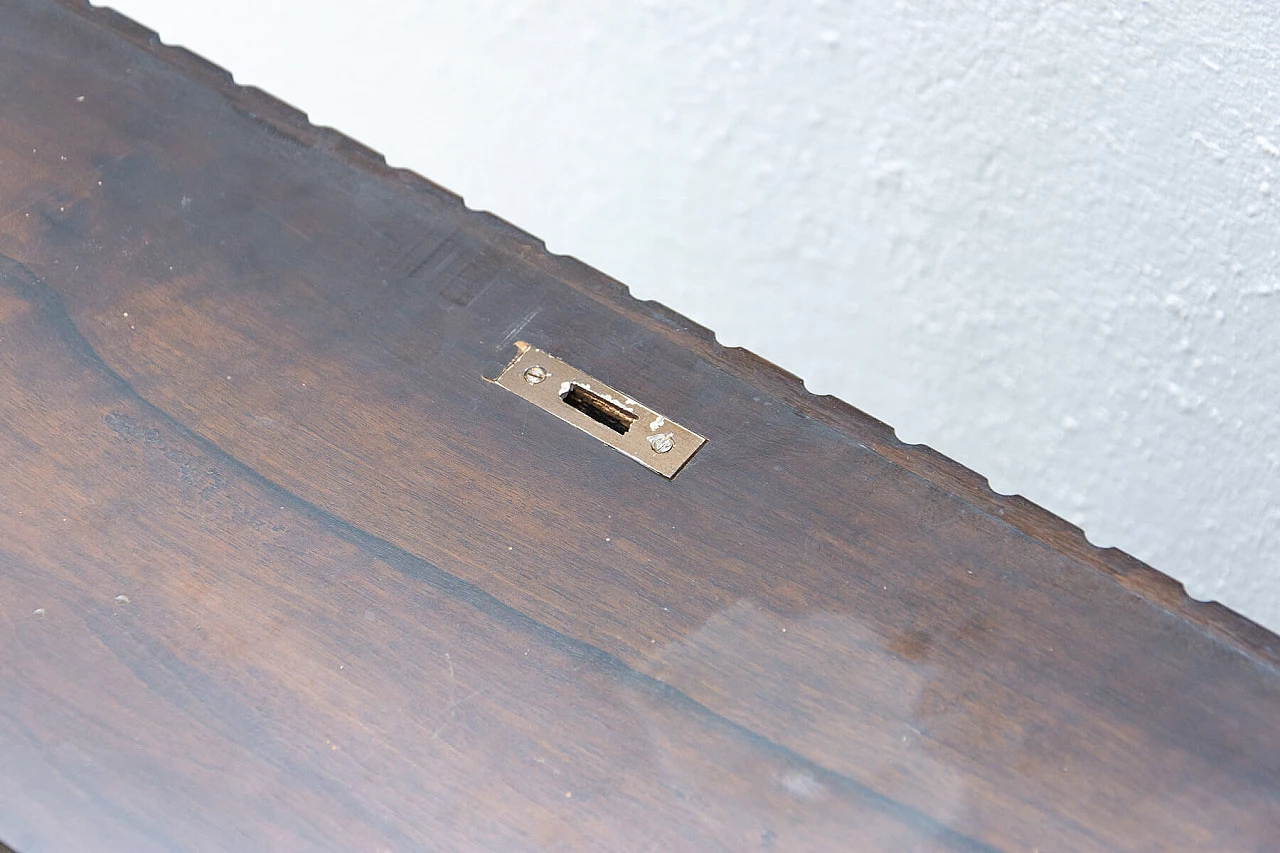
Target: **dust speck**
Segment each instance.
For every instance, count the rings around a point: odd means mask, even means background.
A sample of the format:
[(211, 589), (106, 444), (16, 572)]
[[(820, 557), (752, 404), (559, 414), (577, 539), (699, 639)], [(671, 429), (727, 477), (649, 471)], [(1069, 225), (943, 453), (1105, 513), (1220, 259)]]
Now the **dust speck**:
[(119, 595), (114, 599), (117, 604), (126, 605), (130, 604), (130, 600), (128, 596), (121, 594), (123, 595)]
[(809, 773), (802, 770), (797, 769), (789, 771), (783, 775), (780, 781), (784, 789), (794, 797), (804, 801), (813, 801), (824, 797), (826, 793), (826, 787)]
[(34, 610), (32, 615), (39, 618), (43, 618), (46, 614), (46, 610), (43, 608), (38, 608)]

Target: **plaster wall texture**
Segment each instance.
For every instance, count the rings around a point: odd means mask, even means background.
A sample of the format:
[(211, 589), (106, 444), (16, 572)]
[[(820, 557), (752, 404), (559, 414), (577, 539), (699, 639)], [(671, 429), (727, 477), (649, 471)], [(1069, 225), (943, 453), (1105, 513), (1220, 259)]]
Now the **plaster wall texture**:
[(996, 491), (1020, 493), (1084, 527), (1094, 544), (1120, 547), (1181, 580), (1194, 597), (1219, 600), (1274, 629), (1280, 628), (1280, 16), (1265, 2), (848, 0), (724, 2), (525, 0), (418, 3), (411, 0), (223, 0), (215, 4), (114, 0), (116, 8), (309, 113), (315, 123), (331, 125), (547, 240), (551, 250), (576, 255), (717, 331), (722, 343), (745, 346), (803, 377), (813, 392), (835, 394), (895, 426), (904, 440), (926, 443), (989, 476)]

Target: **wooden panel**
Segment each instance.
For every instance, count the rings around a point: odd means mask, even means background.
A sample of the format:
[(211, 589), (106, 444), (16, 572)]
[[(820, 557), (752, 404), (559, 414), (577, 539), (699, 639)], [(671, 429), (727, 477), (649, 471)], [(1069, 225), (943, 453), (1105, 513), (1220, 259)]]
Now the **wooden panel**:
[[(108, 12), (36, 0), (0, 0), (0, 519), (0, 638), (0, 837), (23, 852), (102, 846), (123, 849), (616, 849), (1267, 850), (1280, 846), (1280, 692), (1276, 637), (1219, 607), (1191, 602), (1166, 578), (1120, 554), (1092, 550), (1075, 529), (1020, 500), (992, 496), (981, 479), (838, 402), (807, 396), (796, 381), (590, 270), (338, 136)], [(521, 338), (622, 389), (710, 440), (678, 478), (668, 481), (494, 385)]]
[(274, 487), (144, 403), (92, 355), (42, 286), (9, 261), (0, 267), (4, 340), (4, 546), (0, 599), (6, 602), (0, 824), (18, 849), (371, 849), (588, 847), (593, 839), (645, 838), (645, 844), (732, 850), (770, 841), (799, 849), (837, 843), (846, 825), (857, 825), (881, 846), (927, 840), (929, 850), (973, 849), (944, 826), (757, 736), (599, 650), (549, 629), (457, 578)]

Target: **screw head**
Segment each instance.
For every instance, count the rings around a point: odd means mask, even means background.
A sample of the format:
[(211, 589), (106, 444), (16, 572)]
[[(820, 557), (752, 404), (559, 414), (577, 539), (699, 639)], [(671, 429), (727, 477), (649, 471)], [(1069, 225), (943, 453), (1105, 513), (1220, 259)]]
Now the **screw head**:
[(669, 452), (674, 448), (675, 444), (672, 433), (665, 433), (648, 436), (648, 440), (654, 452), (662, 454)]
[(550, 374), (545, 368), (539, 365), (535, 365), (527, 369), (524, 373), (524, 377), (527, 383), (531, 385), (535, 385), (544, 381)]

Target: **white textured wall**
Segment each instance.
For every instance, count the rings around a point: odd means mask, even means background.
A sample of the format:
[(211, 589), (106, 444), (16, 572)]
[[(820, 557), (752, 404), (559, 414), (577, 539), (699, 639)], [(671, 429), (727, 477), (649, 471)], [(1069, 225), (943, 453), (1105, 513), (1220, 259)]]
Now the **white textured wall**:
[(905, 0), (726, 2), (515, 0), (419, 3), (408, 0), (231, 0), (202, 4), (155, 0), (115, 0), (118, 9), (328, 123), (543, 237), (554, 251), (574, 254), (716, 330), (725, 343), (746, 346), (806, 378), (811, 391), (834, 393), (989, 476), (997, 490), (1021, 493), (1084, 526), (1094, 543), (1119, 546), (1186, 582), (1193, 596), (1218, 599), (1275, 629), (1280, 624), (1280, 14), (1262, 0), (1074, 2)]

